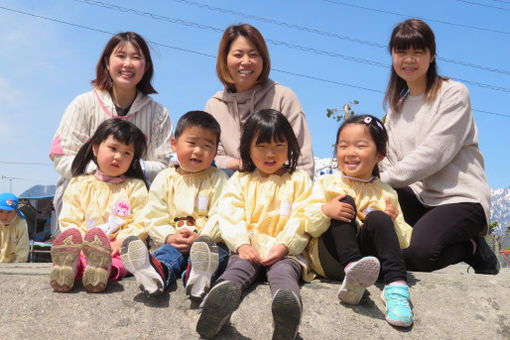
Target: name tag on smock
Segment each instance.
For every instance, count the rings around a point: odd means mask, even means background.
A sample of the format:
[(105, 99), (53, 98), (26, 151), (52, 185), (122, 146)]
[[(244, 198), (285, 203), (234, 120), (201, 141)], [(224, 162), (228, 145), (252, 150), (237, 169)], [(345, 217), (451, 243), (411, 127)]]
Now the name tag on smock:
[(286, 201), (282, 201), (280, 207), (280, 215), (283, 216), (289, 216), (291, 215), (292, 205), (290, 202)]
[(199, 195), (196, 199), (195, 206), (198, 211), (206, 211), (208, 206), (208, 197)]

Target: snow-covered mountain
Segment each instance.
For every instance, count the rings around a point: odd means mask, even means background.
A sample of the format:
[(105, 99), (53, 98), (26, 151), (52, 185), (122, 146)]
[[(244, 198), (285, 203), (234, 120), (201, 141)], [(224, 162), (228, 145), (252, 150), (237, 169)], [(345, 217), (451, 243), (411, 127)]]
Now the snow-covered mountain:
[(498, 221), (501, 227), (510, 226), (510, 187), (504, 189), (491, 189), (491, 221)]
[[(491, 189), (491, 221), (498, 221), (501, 227), (501, 232), (504, 226), (510, 226), (510, 187), (504, 189)], [(322, 170), (323, 172), (325, 168), (330, 167), (333, 163), (332, 158), (319, 158), (315, 157), (315, 173), (317, 178)]]

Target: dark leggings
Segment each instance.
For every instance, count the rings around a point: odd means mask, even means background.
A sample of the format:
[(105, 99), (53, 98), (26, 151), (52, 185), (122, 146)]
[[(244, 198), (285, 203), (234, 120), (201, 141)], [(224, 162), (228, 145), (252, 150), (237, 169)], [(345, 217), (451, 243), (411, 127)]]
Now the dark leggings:
[(406, 222), (413, 227), (410, 246), (403, 250), (403, 256), (408, 270), (430, 272), (467, 259), (473, 252), (473, 246), (470, 240), (484, 231), (486, 226), (486, 218), (482, 206), (478, 203), (460, 203), (446, 204), (433, 207), (425, 207), (417, 198), (412, 190), (407, 188), (397, 189), (400, 205)]
[[(349, 263), (360, 259), (364, 256), (374, 256), (378, 258), (381, 264), (381, 276), (386, 284), (399, 280), (407, 281), (407, 274), (393, 222), (387, 214), (381, 211), (373, 211), (367, 214), (363, 225), (358, 233), (355, 220), (350, 222), (345, 222), (332, 219), (329, 228), (321, 237), (329, 254), (338, 261), (343, 269)], [(351, 204), (356, 209), (354, 201), (351, 196), (347, 196), (341, 201)]]
[(279, 289), (284, 289), (293, 291), (300, 300), (299, 282), (302, 272), (302, 267), (295, 259), (286, 257), (267, 267), (258, 264), (254, 264), (244, 259), (240, 258), (238, 254), (233, 254), (229, 259), (225, 272), (219, 277), (215, 284), (224, 281), (232, 281), (239, 284), (243, 293), (249, 287), (265, 272), (269, 283), (272, 296), (273, 297)]

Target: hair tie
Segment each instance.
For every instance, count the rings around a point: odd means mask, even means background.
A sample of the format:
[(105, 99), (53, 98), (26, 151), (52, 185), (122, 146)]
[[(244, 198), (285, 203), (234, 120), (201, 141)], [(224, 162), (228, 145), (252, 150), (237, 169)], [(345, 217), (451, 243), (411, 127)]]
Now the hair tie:
[(89, 139), (85, 142), (87, 143), (91, 143), (91, 139)]

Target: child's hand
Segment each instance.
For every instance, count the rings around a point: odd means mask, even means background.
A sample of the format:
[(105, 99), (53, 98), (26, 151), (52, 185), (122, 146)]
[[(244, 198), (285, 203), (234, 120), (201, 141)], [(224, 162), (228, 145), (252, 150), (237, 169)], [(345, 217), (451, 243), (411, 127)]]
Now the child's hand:
[(237, 250), (239, 257), (245, 260), (247, 260), (254, 264), (259, 263), (262, 261), (258, 252), (254, 247), (248, 244), (245, 244), (240, 246)]
[(186, 228), (178, 230), (175, 234), (168, 237), (166, 243), (171, 245), (181, 252), (185, 254), (189, 252), (192, 244), (199, 236), (199, 234), (190, 230)]
[(274, 246), (269, 250), (267, 258), (262, 260), (260, 263), (265, 266), (269, 266), (279, 261), (285, 257), (288, 253), (289, 252), (288, 248), (284, 245), (283, 244), (279, 244)]
[(386, 204), (386, 207), (384, 212), (390, 217), (392, 221), (394, 221), (398, 214), (398, 211), (396, 207), (391, 203), (390, 198), (387, 197), (385, 200)]
[(124, 239), (117, 238), (116, 240), (112, 241), (110, 241), (110, 247), (111, 245), (112, 254), (111, 252), (112, 257), (118, 254), (120, 254), (121, 247), (124, 240)]
[(330, 218), (341, 221), (346, 222), (351, 222), (355, 215), (353, 206), (347, 203), (339, 201), (347, 196), (344, 194), (340, 194), (334, 198), (329, 202), (321, 206), (322, 213)]

